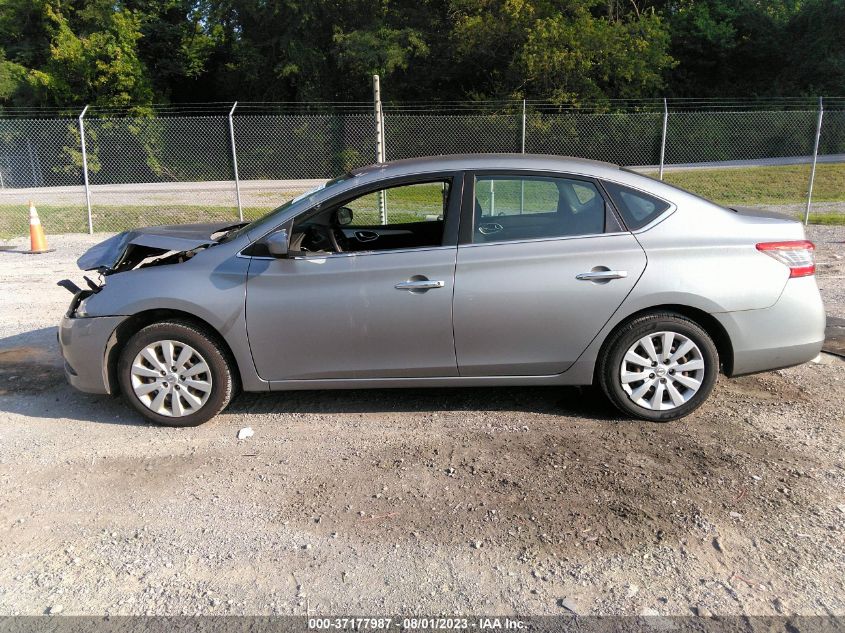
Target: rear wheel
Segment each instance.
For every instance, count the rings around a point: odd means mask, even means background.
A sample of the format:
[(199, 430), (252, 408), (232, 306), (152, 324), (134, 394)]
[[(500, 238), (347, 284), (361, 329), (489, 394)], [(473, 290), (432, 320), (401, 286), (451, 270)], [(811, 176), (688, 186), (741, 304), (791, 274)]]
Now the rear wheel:
[(606, 345), (597, 372), (601, 388), (614, 405), (626, 414), (646, 420), (662, 422), (684, 417), (699, 407), (711, 393), (717, 379), (719, 366), (718, 352), (711, 338), (698, 324), (683, 316), (671, 313), (656, 313), (640, 317), (616, 331)]
[(233, 394), (233, 377), (223, 346), (216, 337), (190, 323), (174, 321), (157, 323), (144, 327), (127, 341), (119, 359), (118, 376), (123, 394), (132, 406), (148, 419), (160, 425), (183, 427), (199, 425), (215, 416), (227, 406)]

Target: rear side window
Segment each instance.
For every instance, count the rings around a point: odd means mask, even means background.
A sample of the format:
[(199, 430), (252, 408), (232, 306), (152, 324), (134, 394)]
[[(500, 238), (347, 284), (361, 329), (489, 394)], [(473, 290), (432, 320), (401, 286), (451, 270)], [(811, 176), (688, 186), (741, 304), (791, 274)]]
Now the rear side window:
[(533, 239), (540, 239), (599, 234), (605, 231), (605, 202), (595, 185), (589, 181), (560, 177), (493, 175), (476, 176), (475, 185), (473, 243)]
[(632, 189), (610, 182), (603, 182), (604, 186), (624, 220), (629, 230), (636, 230), (648, 224), (670, 207), (669, 203), (637, 190)]

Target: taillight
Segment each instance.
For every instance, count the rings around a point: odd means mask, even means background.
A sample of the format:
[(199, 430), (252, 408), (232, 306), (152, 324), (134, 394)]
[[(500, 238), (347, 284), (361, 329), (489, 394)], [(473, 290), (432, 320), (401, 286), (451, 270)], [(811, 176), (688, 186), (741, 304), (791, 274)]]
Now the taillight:
[(768, 242), (756, 244), (757, 249), (787, 266), (790, 270), (790, 278), (809, 276), (815, 274), (815, 266), (814, 255), (815, 245), (809, 241), (804, 240), (800, 241)]

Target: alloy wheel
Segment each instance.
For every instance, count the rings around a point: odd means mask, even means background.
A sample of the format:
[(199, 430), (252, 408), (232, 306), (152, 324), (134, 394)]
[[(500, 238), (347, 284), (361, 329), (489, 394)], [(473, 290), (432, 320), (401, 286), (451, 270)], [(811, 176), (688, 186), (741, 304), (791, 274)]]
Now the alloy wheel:
[(661, 331), (643, 336), (630, 347), (623, 358), (620, 369), (621, 386), (632, 402), (645, 409), (663, 411), (674, 409), (688, 402), (701, 388), (705, 374), (705, 363), (703, 355), (697, 344), (692, 339), (677, 332)]
[(135, 395), (142, 404), (155, 413), (169, 417), (182, 417), (195, 413), (207, 402), (212, 391), (212, 376), (208, 364), (201, 354), (191, 346), (177, 340), (162, 340), (151, 343), (143, 348), (136, 356), (130, 369), (131, 385)]

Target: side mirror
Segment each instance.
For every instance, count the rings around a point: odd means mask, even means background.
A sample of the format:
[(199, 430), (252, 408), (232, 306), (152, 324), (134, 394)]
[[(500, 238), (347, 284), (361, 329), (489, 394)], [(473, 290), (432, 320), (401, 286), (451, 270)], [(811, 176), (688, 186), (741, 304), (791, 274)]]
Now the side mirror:
[(343, 226), (351, 224), (353, 220), (353, 212), (350, 208), (346, 207), (339, 207), (335, 212), (335, 221), (337, 225)]
[(273, 257), (279, 258), (283, 258), (287, 256), (289, 251), (289, 235), (287, 229), (281, 229), (267, 236), (265, 241), (268, 251)]

